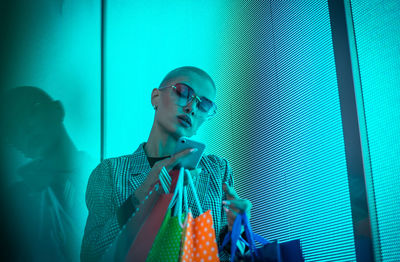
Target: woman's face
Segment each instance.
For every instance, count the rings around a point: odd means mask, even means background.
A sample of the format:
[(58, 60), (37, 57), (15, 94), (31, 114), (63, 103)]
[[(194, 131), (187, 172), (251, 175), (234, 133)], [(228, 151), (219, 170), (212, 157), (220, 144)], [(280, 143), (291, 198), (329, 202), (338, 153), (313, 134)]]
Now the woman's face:
[[(156, 113), (156, 120), (158, 124), (163, 130), (177, 139), (182, 136), (190, 137), (193, 136), (206, 119), (200, 116), (198, 111), (197, 104), (194, 100), (183, 106), (177, 104), (177, 97), (172, 88), (168, 88), (159, 90), (160, 95), (157, 104), (158, 109)], [(198, 97), (205, 97), (214, 102), (216, 94), (214, 86), (206, 79), (194, 73), (189, 72), (184, 75), (175, 78), (167, 83), (166, 86), (170, 86), (179, 83), (184, 83), (192, 88)], [(183, 116), (189, 117), (191, 121), (191, 125), (187, 125), (181, 118)]]

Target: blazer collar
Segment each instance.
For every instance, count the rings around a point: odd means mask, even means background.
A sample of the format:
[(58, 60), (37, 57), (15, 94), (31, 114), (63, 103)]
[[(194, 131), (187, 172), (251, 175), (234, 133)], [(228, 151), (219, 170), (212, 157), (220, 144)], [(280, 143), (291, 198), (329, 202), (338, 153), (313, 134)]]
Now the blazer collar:
[(136, 150), (131, 156), (133, 160), (129, 168), (129, 173), (132, 174), (145, 174), (150, 172), (151, 168), (147, 158), (147, 156), (144, 150), (144, 146), (145, 142), (142, 142)]

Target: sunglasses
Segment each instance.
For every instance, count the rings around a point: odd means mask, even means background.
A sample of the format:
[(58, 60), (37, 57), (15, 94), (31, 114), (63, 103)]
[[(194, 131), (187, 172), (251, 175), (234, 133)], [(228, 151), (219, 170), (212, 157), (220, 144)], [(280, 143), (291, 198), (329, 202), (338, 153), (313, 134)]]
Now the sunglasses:
[(185, 84), (181, 83), (176, 83), (175, 85), (158, 88), (161, 90), (168, 88), (172, 88), (177, 98), (177, 104), (181, 106), (185, 106), (194, 100), (197, 101), (197, 107), (199, 110), (198, 112), (199, 116), (206, 118), (210, 118), (216, 114), (217, 107), (215, 103), (208, 99), (204, 97), (198, 97), (195, 93), (193, 89), (189, 86)]

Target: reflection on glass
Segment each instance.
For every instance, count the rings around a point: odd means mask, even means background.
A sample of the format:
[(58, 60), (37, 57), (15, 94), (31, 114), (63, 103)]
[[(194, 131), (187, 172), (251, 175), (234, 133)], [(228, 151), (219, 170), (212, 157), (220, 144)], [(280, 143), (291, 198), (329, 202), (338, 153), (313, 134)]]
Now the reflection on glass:
[(13, 207), (10, 211), (15, 220), (15, 231), (20, 241), (19, 250), (24, 250), (19, 254), (21, 261), (78, 261), (81, 241), (81, 236), (84, 224), (80, 211), (84, 208), (84, 192), (85, 186), (82, 182), (82, 177), (86, 177), (88, 172), (86, 168), (92, 162), (89, 156), (84, 152), (78, 151), (67, 132), (63, 122), (65, 114), (61, 101), (55, 101), (45, 92), (38, 87), (24, 86), (7, 90), (5, 97), (6, 119), (6, 141), (31, 161), (17, 168), (19, 180), (10, 186), (8, 196)]

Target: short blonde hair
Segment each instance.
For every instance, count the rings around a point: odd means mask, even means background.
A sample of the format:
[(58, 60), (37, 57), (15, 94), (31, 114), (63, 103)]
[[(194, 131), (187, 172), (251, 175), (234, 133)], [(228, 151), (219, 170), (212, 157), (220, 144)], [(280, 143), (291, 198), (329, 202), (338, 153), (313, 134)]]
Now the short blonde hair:
[(190, 73), (194, 73), (202, 77), (206, 80), (210, 82), (216, 91), (216, 87), (214, 82), (210, 75), (203, 70), (197, 67), (191, 66), (182, 66), (171, 71), (166, 75), (160, 84), (159, 88), (166, 86), (168, 82), (169, 82), (177, 77), (187, 73), (190, 72)]

